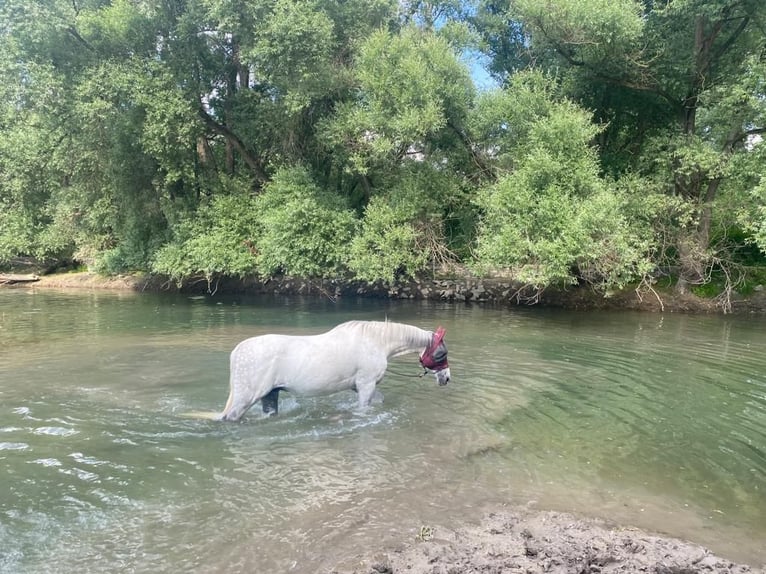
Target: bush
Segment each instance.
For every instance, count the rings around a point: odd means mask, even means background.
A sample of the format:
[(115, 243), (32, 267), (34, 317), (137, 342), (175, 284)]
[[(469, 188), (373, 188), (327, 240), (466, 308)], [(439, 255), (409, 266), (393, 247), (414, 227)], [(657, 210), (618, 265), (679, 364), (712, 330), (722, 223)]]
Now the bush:
[[(512, 149), (514, 158), (507, 173), (501, 176), (496, 184), (480, 191), (476, 200), (483, 213), (478, 236), (475, 265), (482, 272), (489, 268), (505, 270), (516, 280), (538, 289), (554, 284), (572, 284), (584, 280), (603, 289), (620, 286), (650, 271), (649, 253), (652, 245), (652, 234), (646, 220), (637, 215), (636, 196), (600, 176), (597, 156), (591, 143), (598, 130), (587, 113), (568, 102), (553, 100), (554, 89), (546, 89), (546, 79), (537, 75), (522, 75), (501, 99), (489, 103), (484, 120), (490, 123), (496, 109), (509, 109), (505, 116), (512, 119), (498, 132), (497, 147), (499, 154)], [(522, 138), (509, 140), (514, 132)], [(521, 113), (531, 109), (537, 114)]]
[(260, 232), (256, 242), (256, 267), (261, 274), (268, 275), (278, 272), (305, 277), (330, 277), (342, 274), (348, 257), (348, 251), (357, 223), (354, 213), (348, 209), (343, 198), (336, 194), (322, 189), (312, 180), (308, 172), (302, 168), (288, 168), (279, 171), (257, 199), (256, 204)]
[(241, 185), (231, 181), (228, 187), (231, 194), (214, 196), (202, 204), (196, 212), (180, 219), (173, 227), (173, 239), (155, 253), (152, 264), (152, 271), (166, 275), (178, 283), (195, 276), (203, 276), (209, 281), (216, 275), (244, 276), (256, 270), (256, 258), (252, 247), (259, 231), (255, 198)]
[(423, 269), (428, 261), (428, 253), (417, 248), (417, 232), (412, 222), (412, 216), (404, 205), (393, 205), (386, 197), (374, 197), (366, 208), (361, 231), (353, 240), (350, 251), (349, 267), (358, 279), (372, 282), (380, 280), (393, 283), (397, 274), (411, 275)]

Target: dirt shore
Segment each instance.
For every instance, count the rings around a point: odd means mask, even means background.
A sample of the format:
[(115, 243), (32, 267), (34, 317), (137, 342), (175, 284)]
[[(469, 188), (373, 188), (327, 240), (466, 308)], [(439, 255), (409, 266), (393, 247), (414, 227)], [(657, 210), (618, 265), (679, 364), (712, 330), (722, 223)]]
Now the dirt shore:
[(460, 527), (456, 530), (439, 526), (422, 528), (407, 545), (370, 556), (358, 557), (354, 564), (344, 564), (330, 571), (334, 574), (564, 574), (651, 573), (656, 574), (764, 574), (764, 568), (735, 563), (712, 554), (709, 550), (689, 542), (649, 533), (639, 529), (620, 527), (595, 519), (578, 517), (566, 513), (520, 509), (504, 509), (487, 515), (479, 525)]

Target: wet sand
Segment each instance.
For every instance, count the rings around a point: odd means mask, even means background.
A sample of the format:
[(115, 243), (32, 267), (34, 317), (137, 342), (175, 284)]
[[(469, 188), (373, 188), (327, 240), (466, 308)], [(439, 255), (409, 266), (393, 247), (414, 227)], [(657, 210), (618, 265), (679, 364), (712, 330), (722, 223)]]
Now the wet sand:
[(360, 557), (329, 571), (335, 574), (499, 574), (503, 573), (590, 574), (623, 573), (690, 574), (738, 574), (742, 573), (765, 574), (762, 567), (733, 563), (696, 544), (647, 532), (639, 529), (620, 527), (597, 519), (581, 518), (567, 513), (521, 509), (504, 509), (486, 516), (480, 524), (453, 529), (439, 526), (421, 528), (412, 541), (404, 543), (401, 547), (381, 551), (374, 555)]

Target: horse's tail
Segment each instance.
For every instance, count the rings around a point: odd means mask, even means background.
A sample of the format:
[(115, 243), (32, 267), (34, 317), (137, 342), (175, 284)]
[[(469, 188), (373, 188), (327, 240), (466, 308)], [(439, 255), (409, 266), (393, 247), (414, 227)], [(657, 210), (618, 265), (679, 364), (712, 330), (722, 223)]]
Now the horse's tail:
[(207, 411), (191, 411), (183, 414), (184, 417), (207, 420), (220, 421), (226, 420), (231, 410), (233, 402), (233, 389), (230, 388), (230, 393), (223, 411), (219, 413)]
[(208, 420), (219, 421), (223, 419), (223, 413), (214, 412), (210, 411), (191, 411), (182, 413), (181, 417), (190, 418)]

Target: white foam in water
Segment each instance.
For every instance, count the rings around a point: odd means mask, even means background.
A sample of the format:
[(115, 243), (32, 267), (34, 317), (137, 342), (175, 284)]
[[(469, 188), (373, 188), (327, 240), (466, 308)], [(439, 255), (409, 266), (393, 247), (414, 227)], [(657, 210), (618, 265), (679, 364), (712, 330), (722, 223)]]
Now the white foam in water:
[(68, 429), (61, 427), (57, 427), (47, 426), (45, 427), (39, 427), (33, 430), (34, 434), (42, 435), (61, 436), (71, 436), (79, 433), (79, 431), (72, 429)]
[(96, 466), (107, 464), (107, 461), (100, 460), (93, 457), (87, 456), (79, 452), (69, 453), (69, 456), (78, 462), (85, 464)]
[(98, 488), (94, 488), (89, 492), (101, 501), (109, 506), (129, 506), (131, 505), (138, 506), (138, 503), (125, 496), (123, 496), (117, 493), (111, 492)]
[(43, 466), (50, 467), (58, 467), (63, 465), (58, 459), (54, 458), (43, 458), (41, 459), (36, 459), (28, 462), (34, 464), (39, 464)]
[(111, 441), (116, 444), (121, 444), (133, 446), (139, 446), (139, 444), (138, 443), (127, 438), (116, 438)]
[(328, 420), (329, 426), (315, 426), (307, 430), (298, 430), (287, 433), (282, 437), (292, 439), (310, 437), (319, 438), (345, 435), (364, 428), (395, 423), (396, 417), (390, 412), (381, 412), (383, 413), (369, 414), (364, 413), (351, 419), (345, 419), (341, 416), (332, 417)]
[(0, 442), (0, 451), (5, 450), (25, 450), (29, 448), (29, 445), (25, 443), (15, 442)]
[(82, 469), (76, 468), (68, 469), (62, 468), (58, 471), (64, 474), (74, 476), (86, 482), (94, 482), (99, 481), (100, 477), (96, 474)]
[(160, 412), (168, 412), (173, 413), (184, 412), (190, 409), (185, 403), (185, 400), (178, 396), (174, 397), (166, 396), (158, 400)]

